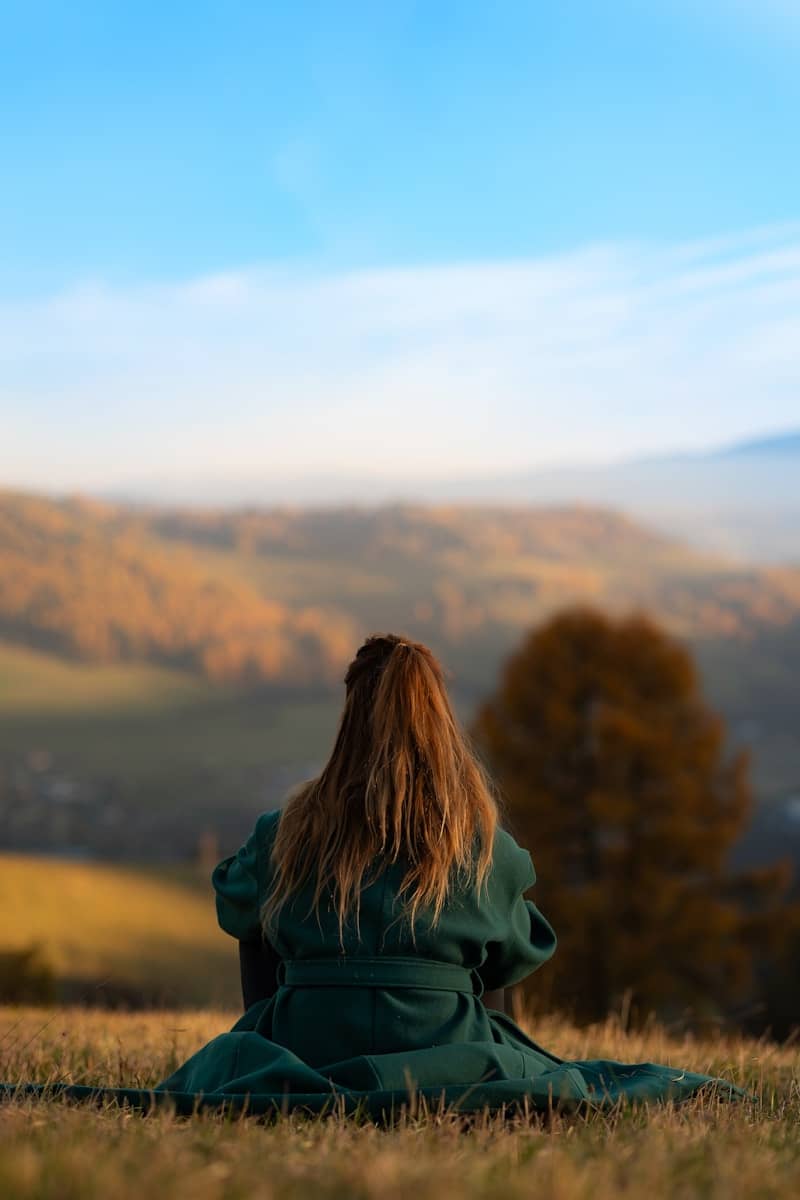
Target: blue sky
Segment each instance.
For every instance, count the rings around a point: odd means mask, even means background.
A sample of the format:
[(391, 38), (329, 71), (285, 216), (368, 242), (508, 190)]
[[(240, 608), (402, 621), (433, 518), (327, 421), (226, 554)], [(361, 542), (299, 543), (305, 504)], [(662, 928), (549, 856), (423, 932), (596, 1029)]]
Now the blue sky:
[(399, 455), (409, 476), (504, 468), (701, 445), (800, 422), (800, 176), (800, 6), (793, 0), (600, 0), (432, 3), (21, 3), (5, 1), (0, 56), (0, 410), (5, 430), (0, 479), (26, 485), (98, 486), (169, 473), (351, 471), (368, 460), (385, 472)]

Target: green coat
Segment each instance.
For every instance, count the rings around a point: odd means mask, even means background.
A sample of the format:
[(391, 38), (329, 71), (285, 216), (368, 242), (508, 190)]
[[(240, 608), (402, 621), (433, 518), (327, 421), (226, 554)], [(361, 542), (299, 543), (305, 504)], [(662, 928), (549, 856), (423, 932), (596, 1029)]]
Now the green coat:
[[(346, 1107), (363, 1106), (374, 1112), (404, 1103), (412, 1092), (470, 1109), (521, 1103), (537, 1109), (587, 1102), (610, 1104), (622, 1098), (683, 1099), (711, 1080), (707, 1077), (651, 1064), (626, 1065), (602, 1061), (565, 1062), (535, 1044), (507, 1015), (485, 1008), (480, 993), (517, 984), (548, 960), (556, 948), (556, 934), (532, 901), (523, 895), (536, 881), (531, 857), (505, 831), (497, 830), (486, 891), (461, 889), (449, 902), (435, 928), (419, 920), (413, 933), (401, 916), (397, 895), (404, 871), (402, 863), (387, 867), (361, 894), (360, 933), (346, 926), (341, 948), (336, 914), (330, 909), (309, 917), (312, 900), (311, 884), (280, 912), (272, 944), (283, 961), (276, 995), (251, 1007), (233, 1029), (206, 1046), (160, 1086), (183, 1093), (249, 1094), (251, 1108), (304, 1106), (317, 1110), (339, 1097)], [(248, 942), (260, 936), (259, 912), (271, 882), (270, 853), (280, 813), (263, 814), (243, 849), (217, 866), (213, 874), (219, 924), (234, 937)]]
[[(360, 934), (346, 926), (342, 951), (335, 912), (310, 915), (311, 885), (281, 910), (272, 944), (282, 960), (277, 994), (252, 1006), (230, 1031), (210, 1041), (151, 1094), (129, 1089), (57, 1088), (75, 1098), (118, 1098), (143, 1108), (169, 1100), (180, 1111), (223, 1106), (257, 1112), (292, 1109), (366, 1111), (379, 1118), (396, 1110), (414, 1094), (467, 1111), (518, 1105), (541, 1110), (612, 1104), (621, 1099), (685, 1100), (705, 1084), (714, 1084), (727, 1096), (739, 1094), (732, 1084), (650, 1063), (629, 1065), (605, 1061), (563, 1061), (537, 1045), (505, 1014), (485, 1008), (480, 993), (520, 982), (550, 958), (556, 947), (555, 932), (525, 893), (536, 880), (531, 858), (506, 832), (497, 830), (487, 890), (461, 889), (450, 899), (435, 929), (419, 920), (412, 934), (397, 905), (403, 865), (388, 866), (361, 894)], [(260, 936), (259, 911), (271, 884), (270, 853), (280, 813), (262, 814), (247, 844), (213, 871), (221, 927), (238, 940), (251, 941)]]

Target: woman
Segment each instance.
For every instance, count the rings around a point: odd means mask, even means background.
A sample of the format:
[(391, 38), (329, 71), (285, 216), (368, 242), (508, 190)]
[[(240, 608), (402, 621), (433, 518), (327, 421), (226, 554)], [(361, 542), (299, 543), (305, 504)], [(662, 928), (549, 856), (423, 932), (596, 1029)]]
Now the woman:
[(297, 1108), (319, 1111), (334, 1107), (386, 1115), (415, 1095), (465, 1111), (519, 1104), (538, 1109), (613, 1104), (622, 1098), (685, 1099), (709, 1083), (735, 1095), (732, 1085), (650, 1063), (628, 1066), (604, 1061), (564, 1062), (532, 1042), (503, 1011), (503, 990), (519, 982), (549, 959), (557, 946), (554, 931), (525, 893), (536, 880), (530, 856), (500, 826), (492, 791), (453, 714), (439, 665), (428, 647), (393, 635), (368, 637), (347, 670), (344, 706), (332, 755), (319, 776), (294, 791), (282, 812), (264, 813), (243, 849), (217, 866), (213, 876), (220, 926), (239, 940), (245, 1013), (233, 1029), (210, 1042), (157, 1088), (155, 1095), (127, 1090), (62, 1089), (75, 1096), (112, 1094), (142, 1106), (170, 1099), (180, 1110), (223, 1105), (259, 1112)]

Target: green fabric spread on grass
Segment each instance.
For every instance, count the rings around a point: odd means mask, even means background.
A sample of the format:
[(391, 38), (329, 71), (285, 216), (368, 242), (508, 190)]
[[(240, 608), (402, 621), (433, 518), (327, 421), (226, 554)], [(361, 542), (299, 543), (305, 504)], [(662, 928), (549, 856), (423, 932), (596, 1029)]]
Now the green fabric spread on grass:
[[(261, 1113), (299, 1109), (315, 1112), (337, 1109), (385, 1117), (417, 1096), (464, 1112), (522, 1106), (541, 1111), (589, 1106), (609, 1107), (623, 1101), (683, 1101), (708, 1086), (730, 1099), (744, 1094), (725, 1081), (656, 1064), (561, 1060), (536, 1044), (507, 1016), (484, 1006), (481, 992), (514, 985), (552, 957), (557, 942), (552, 928), (524, 892), (536, 881), (531, 857), (505, 831), (497, 831), (487, 886), (456, 888), (436, 928), (419, 919), (412, 932), (402, 915), (398, 895), (404, 871), (402, 862), (384, 867), (362, 891), (359, 931), (347, 926), (341, 943), (335, 911), (330, 906), (311, 916), (311, 883), (281, 910), (272, 941), (282, 961), (277, 993), (251, 1007), (231, 1030), (210, 1041), (153, 1091), (68, 1085), (3, 1087), (4, 1095), (62, 1095), (70, 1099), (115, 1100), (143, 1109), (167, 1103), (183, 1114), (210, 1107)], [(264, 813), (241, 851), (219, 864), (213, 875), (220, 926), (238, 940), (251, 941), (260, 935), (259, 913), (271, 882), (270, 853), (280, 813)]]

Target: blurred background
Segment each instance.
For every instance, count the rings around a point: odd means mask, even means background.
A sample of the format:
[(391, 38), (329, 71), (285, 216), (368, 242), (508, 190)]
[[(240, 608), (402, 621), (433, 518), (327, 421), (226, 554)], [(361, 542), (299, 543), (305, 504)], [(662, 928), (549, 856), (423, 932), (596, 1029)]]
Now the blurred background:
[(558, 959), (531, 983), (531, 1001), (590, 1021), (606, 1015), (743, 1028), (786, 1038), (800, 1021), (800, 940), (796, 893), (800, 842), (800, 158), (795, 151), (800, 92), (800, 9), (790, 0), (578, 0), (574, 3), (326, 3), (6, 4), (0, 53), (0, 818), (0, 999), (135, 1005), (237, 1003), (235, 949), (215, 927), (209, 870), (246, 838), (255, 817), (320, 768), (333, 741), (347, 663), (367, 633), (396, 630), (428, 643), (444, 661), (457, 710), (501, 786), (510, 823), (533, 851), (538, 899), (562, 938)]

